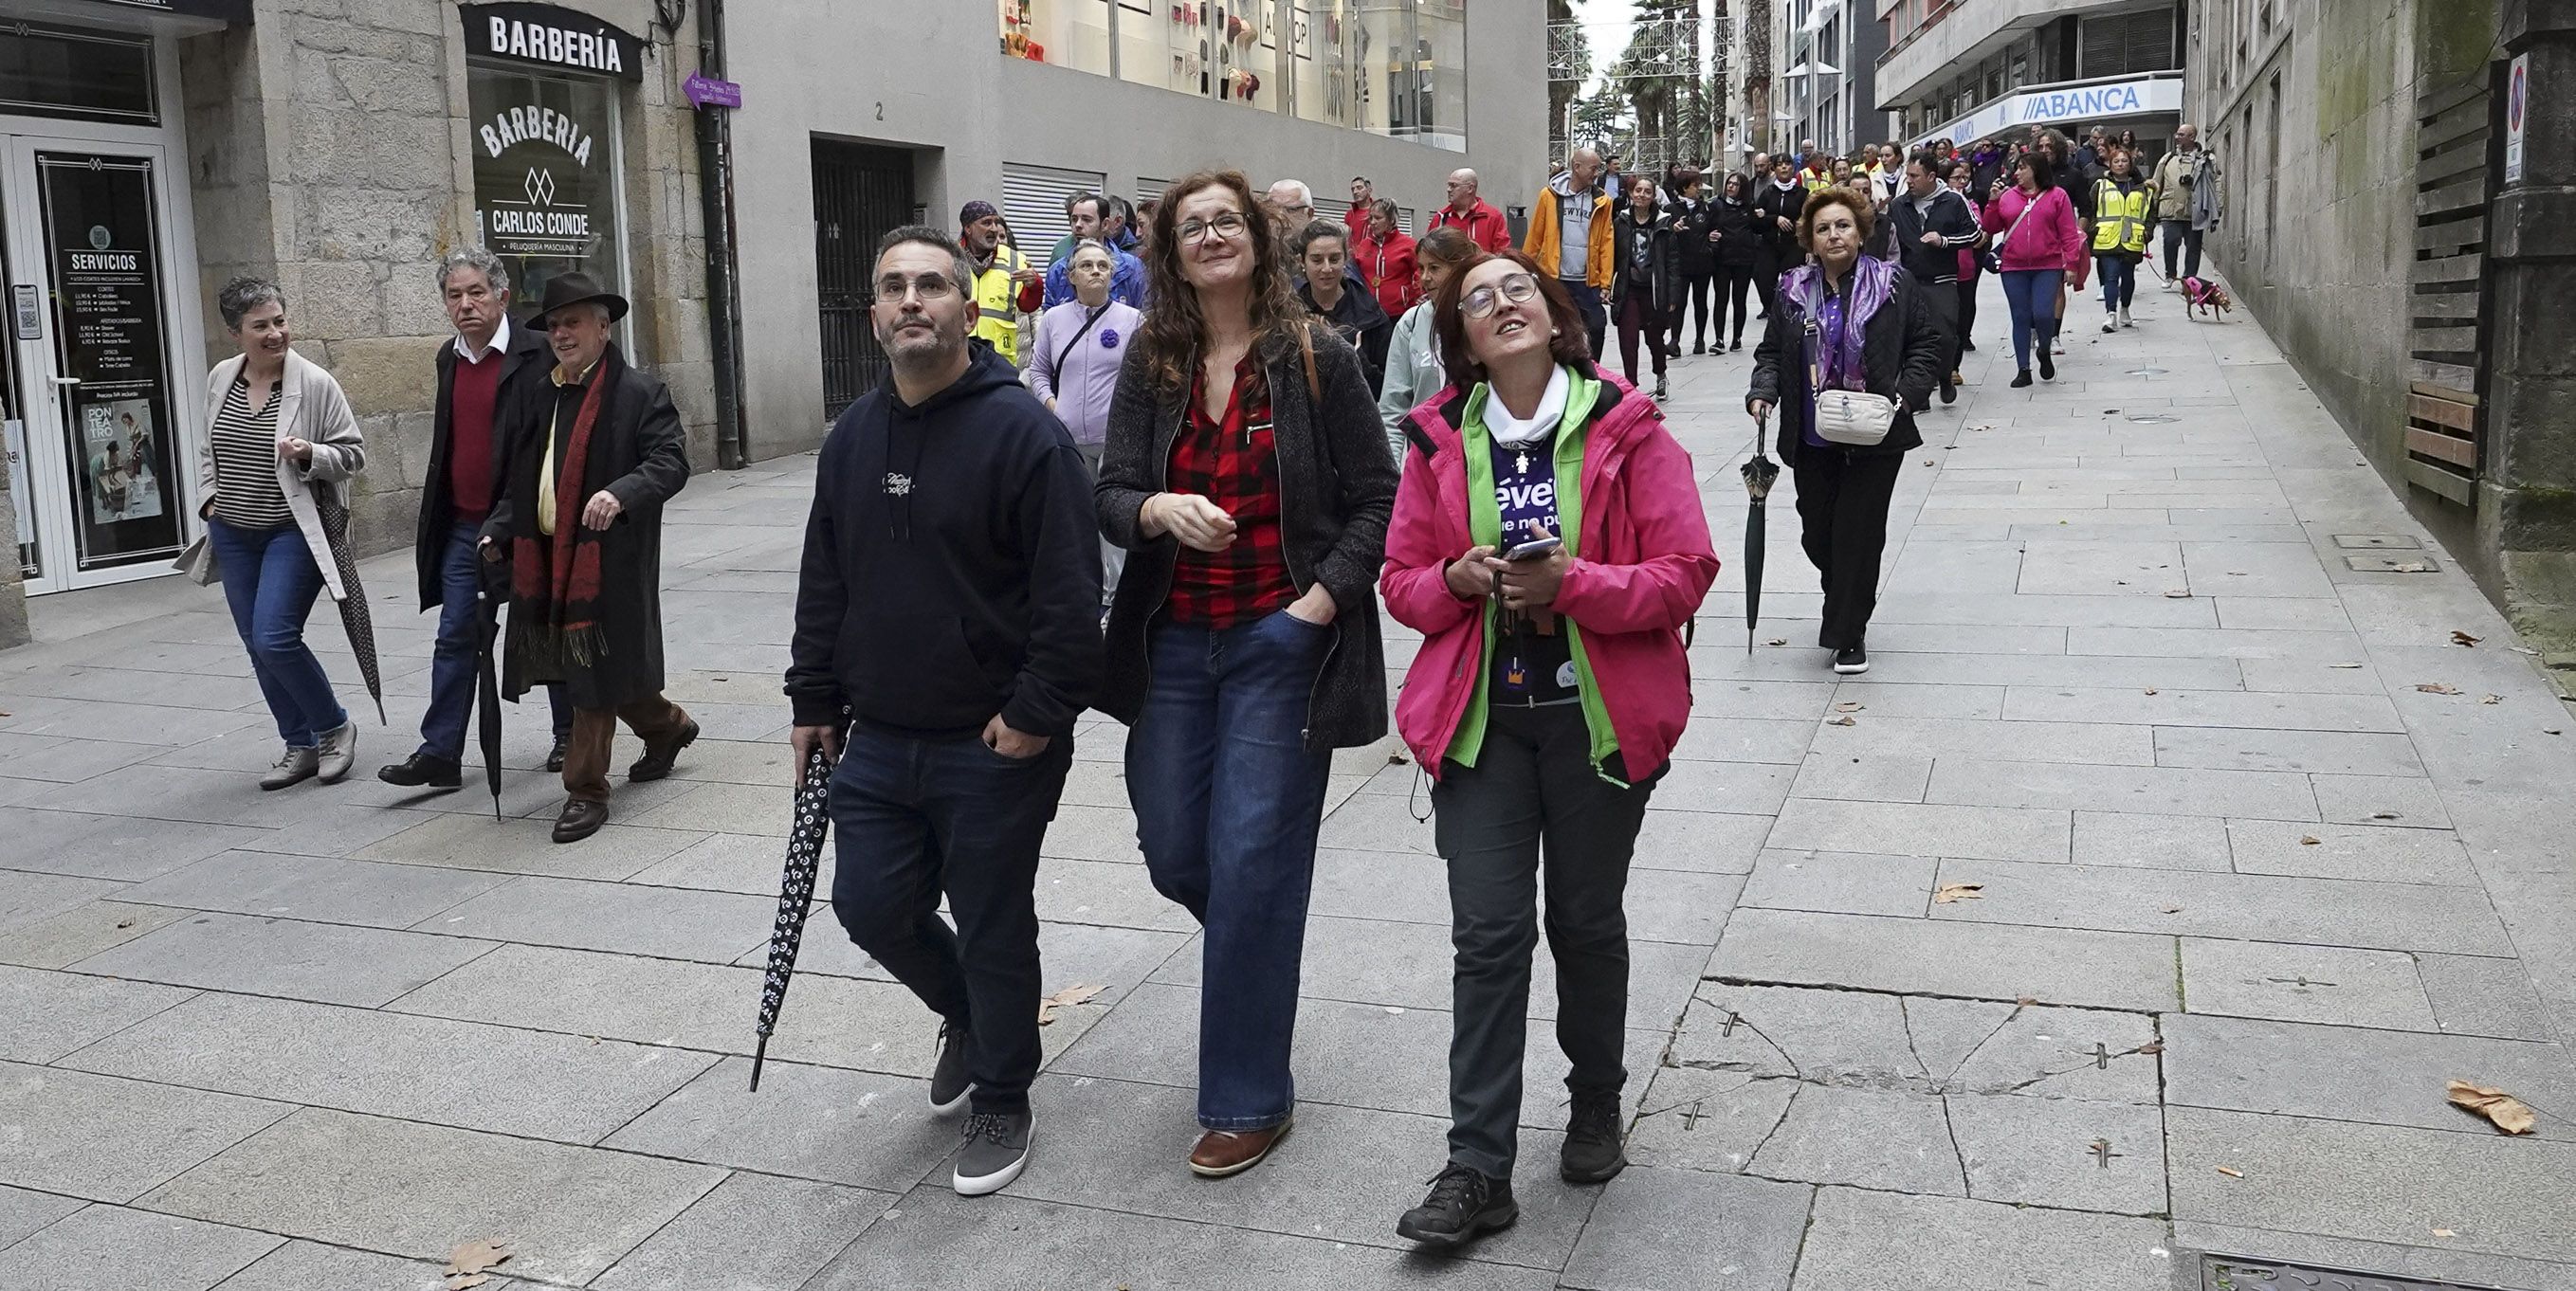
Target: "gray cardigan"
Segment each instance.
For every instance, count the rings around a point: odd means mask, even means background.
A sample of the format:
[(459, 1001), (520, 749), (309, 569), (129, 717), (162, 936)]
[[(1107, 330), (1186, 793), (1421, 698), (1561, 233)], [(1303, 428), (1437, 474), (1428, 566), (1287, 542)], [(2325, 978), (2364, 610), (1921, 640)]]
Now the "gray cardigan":
[[(304, 439), (313, 446), (310, 462), (289, 462), (281, 456), (276, 463), (278, 486), (334, 601), (346, 598), (338, 566), (326, 538), (315, 499), (317, 491), (344, 510), (350, 503), (350, 481), (364, 469), (366, 458), (361, 431), (343, 391), (328, 372), (289, 349), (282, 373), (276, 426), (280, 444), (289, 437)], [(218, 488), (210, 427), (246, 360), (238, 355), (215, 365), (208, 378), (205, 426), (209, 428), (197, 447), (197, 496), (201, 515), (210, 512)], [(180, 558), (179, 567), (201, 586), (220, 578), (211, 549), (202, 539)]]
[[(1312, 689), (1304, 738), (1308, 750), (1367, 745), (1388, 731), (1386, 675), (1375, 593), (1398, 477), (1360, 356), (1327, 327), (1308, 327), (1321, 401), (1311, 400), (1304, 358), (1295, 340), (1275, 340), (1261, 352), (1269, 390), (1282, 508), (1282, 535), (1290, 578), (1301, 593), (1320, 582), (1335, 600), (1334, 641)], [(1107, 629), (1108, 660), (1096, 708), (1131, 725), (1141, 716), (1148, 686), (1147, 636), (1169, 593), (1179, 550), (1176, 538), (1144, 536), (1138, 518), (1145, 499), (1165, 489), (1172, 450), (1187, 416), (1187, 390), (1163, 391), (1146, 369), (1142, 348), (1130, 348), (1116, 387), (1095, 493), (1102, 534), (1131, 553), (1118, 585)]]

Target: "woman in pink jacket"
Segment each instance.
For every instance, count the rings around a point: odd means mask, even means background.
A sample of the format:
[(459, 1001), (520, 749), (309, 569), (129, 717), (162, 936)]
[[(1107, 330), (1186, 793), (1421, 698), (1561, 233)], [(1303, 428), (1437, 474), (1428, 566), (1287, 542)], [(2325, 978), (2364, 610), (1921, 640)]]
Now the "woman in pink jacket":
[(2030, 366), (2035, 342), (2041, 379), (2054, 380), (2055, 370), (2050, 348), (2059, 328), (2058, 305), (2060, 284), (2069, 270), (2083, 266), (2087, 249), (2070, 200), (2054, 183), (2053, 167), (2045, 156), (2035, 150), (2024, 154), (2014, 164), (2015, 184), (1996, 195), (1980, 214), (1981, 227), (1997, 236), (2002, 281), (2010, 313), (2018, 373), (2010, 385), (2018, 389), (2032, 385)]
[(1424, 1244), (1451, 1247), (1518, 1217), (1511, 1191), (1542, 851), (1545, 855), (1546, 931), (1558, 970), (1558, 1038), (1570, 1061), (1571, 1111), (1559, 1171), (1570, 1183), (1601, 1183), (1624, 1167), (1621, 1107), (1628, 962), (1623, 886), (1649, 796), (1686, 721), (1691, 691), (1682, 635), (1718, 571), (1689, 456), (1665, 429), (1654, 403), (1589, 361), (1583, 318), (1550, 271), (1511, 251), (1470, 261), (1443, 284), (1433, 306), (1449, 387), (1410, 414), (1403, 476), (1387, 540), (1382, 589), (1392, 615), (1425, 635), (1396, 710), (1399, 733), (1433, 779), (1437, 845), (1447, 864), (1455, 944), (1449, 1162), (1397, 1232)]

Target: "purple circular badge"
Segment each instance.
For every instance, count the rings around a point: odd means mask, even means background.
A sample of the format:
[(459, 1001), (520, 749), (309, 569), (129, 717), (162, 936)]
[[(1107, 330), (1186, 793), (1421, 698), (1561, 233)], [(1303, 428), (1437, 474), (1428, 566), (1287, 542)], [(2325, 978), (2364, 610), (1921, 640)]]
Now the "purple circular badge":
[(1119, 333), (1115, 328), (1102, 330), (1101, 337), (1101, 345), (1105, 348), (1115, 348), (1119, 341)]

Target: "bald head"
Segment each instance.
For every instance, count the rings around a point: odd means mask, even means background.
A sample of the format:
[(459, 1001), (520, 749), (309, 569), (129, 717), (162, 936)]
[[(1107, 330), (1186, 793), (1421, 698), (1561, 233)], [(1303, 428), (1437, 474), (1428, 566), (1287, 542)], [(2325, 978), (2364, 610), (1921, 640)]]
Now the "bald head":
[(1570, 153), (1567, 164), (1576, 190), (1588, 188), (1597, 180), (1603, 168), (1602, 158), (1598, 152), (1590, 148), (1577, 148)]
[(1449, 205), (1454, 209), (1463, 212), (1472, 208), (1479, 196), (1479, 180), (1476, 172), (1469, 168), (1460, 168), (1450, 173), (1445, 184)]

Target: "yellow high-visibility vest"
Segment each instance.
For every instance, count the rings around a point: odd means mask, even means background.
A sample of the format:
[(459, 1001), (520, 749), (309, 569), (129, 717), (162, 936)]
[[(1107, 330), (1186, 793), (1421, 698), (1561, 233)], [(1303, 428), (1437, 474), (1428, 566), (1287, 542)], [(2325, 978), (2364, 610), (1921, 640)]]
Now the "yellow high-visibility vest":
[(2147, 229), (2154, 201), (2152, 185), (2142, 183), (2124, 193), (2110, 178), (2097, 181), (2096, 204), (2096, 228), (2092, 249), (2097, 253), (2121, 252), (2134, 255), (2143, 254), (2147, 245)]
[(1018, 327), (1016, 301), (1019, 289), (1011, 277), (1025, 262), (1017, 252), (1007, 245), (997, 245), (991, 266), (975, 278), (975, 302), (977, 314), (971, 334), (985, 339), (1007, 360), (1017, 365)]

